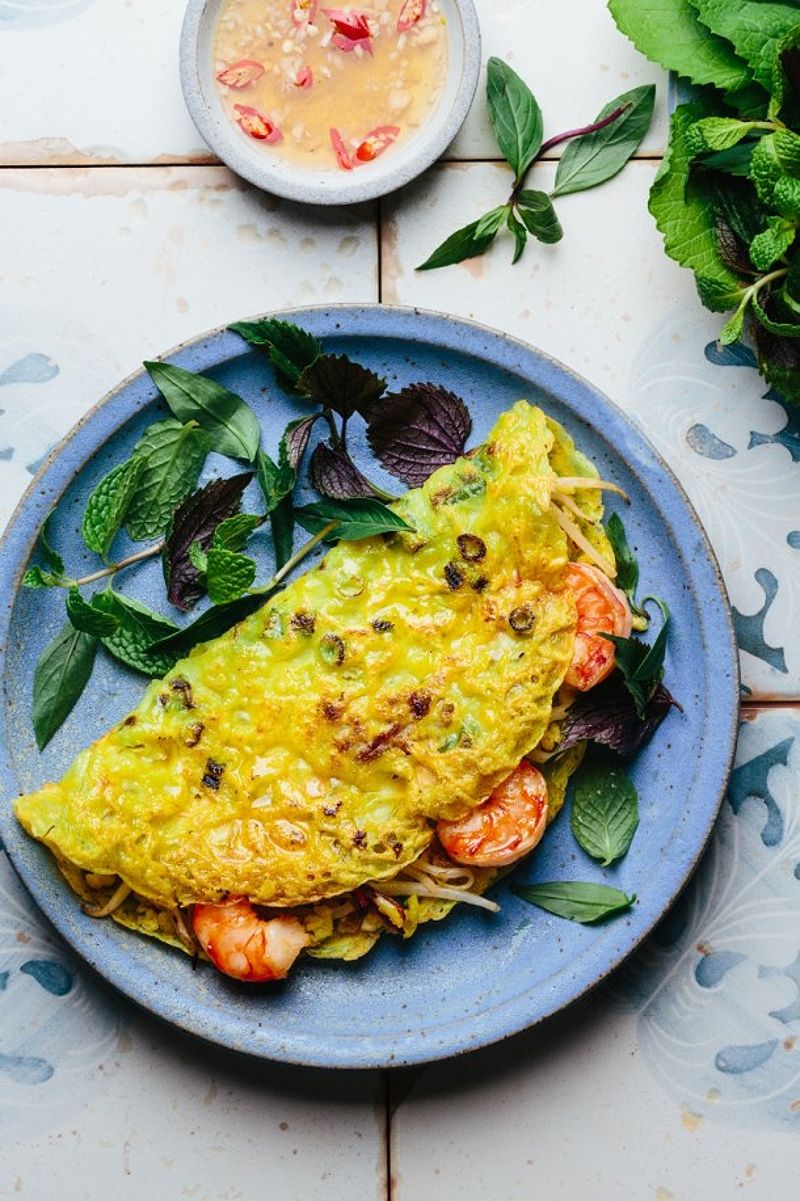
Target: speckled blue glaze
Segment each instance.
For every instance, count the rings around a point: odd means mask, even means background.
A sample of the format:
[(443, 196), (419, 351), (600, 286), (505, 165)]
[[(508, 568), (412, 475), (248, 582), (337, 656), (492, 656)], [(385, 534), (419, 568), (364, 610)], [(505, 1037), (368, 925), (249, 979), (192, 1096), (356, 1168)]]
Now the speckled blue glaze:
[[(639, 896), (630, 915), (594, 929), (548, 916), (511, 895), (506, 881), (494, 890), (503, 910), (496, 917), (466, 909), (422, 930), (407, 944), (387, 936), (372, 955), (353, 965), (303, 961), (286, 985), (243, 989), (168, 948), (84, 916), (47, 852), (24, 835), (11, 814), (12, 796), (61, 773), (78, 749), (136, 703), (143, 681), (104, 657), (77, 708), (42, 756), (35, 749), (30, 720), (31, 681), (37, 653), (63, 622), (62, 597), (17, 588), (42, 522), (56, 500), (61, 501), (53, 538), (74, 571), (93, 563), (77, 532), (83, 503), (99, 477), (128, 453), (143, 426), (165, 414), (148, 377), (140, 373), (125, 381), (86, 417), (48, 459), (22, 501), (0, 547), (0, 636), (5, 649), (0, 832), (10, 857), (36, 900), (67, 941), (123, 993), (154, 1013), (208, 1040), (265, 1058), (322, 1066), (371, 1067), (418, 1063), (465, 1051), (510, 1035), (561, 1009), (601, 980), (633, 950), (681, 890), (708, 838), (728, 777), (736, 733), (738, 670), (730, 612), (714, 557), (695, 515), (671, 473), (630, 419), (582, 379), (532, 348), (488, 329), (444, 316), (376, 306), (299, 310), (293, 316), (335, 351), (344, 351), (389, 377), (392, 388), (423, 378), (442, 382), (465, 397), (474, 418), (473, 442), (481, 441), (501, 411), (522, 395), (540, 404), (567, 427), (606, 477), (620, 484), (632, 498), (624, 519), (641, 564), (642, 590), (667, 597), (675, 620), (666, 665), (667, 679), (684, 712), (674, 710), (632, 768), (641, 799), (642, 826), (623, 863), (604, 871), (581, 854), (562, 815), (530, 861), (519, 866), (511, 880), (604, 879)], [(263, 358), (228, 331), (215, 331), (168, 354), (170, 362), (210, 374), (246, 397), (260, 414), (267, 449), (274, 451), (286, 420), (297, 415), (297, 404), (278, 390)], [(151, 561), (126, 576), (125, 591), (165, 609), (160, 567)], [(363, 430), (353, 430), (356, 457), (363, 452)]]

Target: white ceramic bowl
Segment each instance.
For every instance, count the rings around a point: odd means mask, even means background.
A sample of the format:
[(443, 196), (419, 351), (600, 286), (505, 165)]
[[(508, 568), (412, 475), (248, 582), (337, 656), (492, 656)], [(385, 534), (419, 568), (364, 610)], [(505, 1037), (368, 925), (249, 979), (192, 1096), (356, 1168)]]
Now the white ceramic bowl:
[(472, 0), (438, 0), (446, 25), (448, 41), (448, 69), (441, 95), (425, 126), (411, 139), (358, 171), (316, 170), (268, 154), (236, 127), (224, 110), (213, 74), (213, 39), (222, 0), (189, 0), (182, 31), (180, 51), (181, 82), (188, 109), (201, 135), (213, 152), (231, 169), (258, 187), (277, 195), (314, 204), (342, 204), (362, 202), (388, 193), (413, 180), (441, 156), (462, 125), (476, 91), (480, 70), (480, 34), (478, 21)]

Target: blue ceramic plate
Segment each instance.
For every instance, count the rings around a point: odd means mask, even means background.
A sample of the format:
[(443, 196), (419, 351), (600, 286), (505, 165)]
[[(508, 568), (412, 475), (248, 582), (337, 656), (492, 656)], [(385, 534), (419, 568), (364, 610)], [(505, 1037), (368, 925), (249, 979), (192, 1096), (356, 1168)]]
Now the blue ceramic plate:
[[(11, 797), (61, 773), (79, 749), (127, 712), (141, 696), (142, 679), (101, 655), (89, 688), (43, 755), (36, 751), (30, 719), (32, 678), (37, 655), (63, 623), (63, 596), (18, 588), (44, 517), (59, 502), (53, 538), (76, 575), (97, 565), (79, 540), (79, 523), (85, 499), (100, 477), (128, 454), (144, 426), (167, 414), (146, 374), (136, 374), (108, 396), (55, 450), (24, 496), (0, 548), (4, 705), (2, 838), (21, 876), (42, 909), (77, 952), (122, 992), (155, 1014), (210, 1041), (266, 1058), (319, 1066), (372, 1067), (418, 1063), (465, 1051), (518, 1032), (569, 1004), (614, 969), (651, 929), (685, 883), (706, 843), (725, 788), (734, 745), (738, 696), (737, 656), (723, 583), (700, 523), (672, 475), (632, 421), (586, 382), (532, 348), (485, 328), (439, 315), (373, 306), (305, 310), (292, 315), (335, 351), (344, 351), (389, 378), (392, 389), (420, 379), (441, 382), (464, 397), (474, 417), (473, 441), (481, 441), (503, 409), (522, 396), (540, 404), (569, 430), (607, 478), (620, 484), (632, 499), (624, 519), (641, 565), (642, 590), (668, 598), (674, 621), (665, 678), (684, 711), (673, 711), (632, 768), (641, 803), (641, 825), (627, 857), (605, 872), (578, 850), (565, 815), (558, 819), (533, 858), (519, 866), (510, 880), (603, 879), (639, 896), (629, 915), (595, 928), (557, 919), (513, 897), (506, 881), (493, 890), (503, 909), (496, 917), (465, 907), (440, 924), (427, 925), (408, 943), (385, 936), (373, 953), (353, 965), (302, 960), (286, 985), (241, 988), (176, 951), (84, 915), (45, 851), (22, 833), (11, 813)], [(265, 446), (274, 454), (282, 429), (301, 409), (276, 388), (266, 360), (229, 331), (215, 331), (172, 352), (168, 360), (195, 371), (208, 373), (248, 399), (260, 415)], [(125, 590), (160, 609), (166, 608), (159, 565), (153, 561), (126, 574)], [(356, 457), (365, 449), (354, 429)]]

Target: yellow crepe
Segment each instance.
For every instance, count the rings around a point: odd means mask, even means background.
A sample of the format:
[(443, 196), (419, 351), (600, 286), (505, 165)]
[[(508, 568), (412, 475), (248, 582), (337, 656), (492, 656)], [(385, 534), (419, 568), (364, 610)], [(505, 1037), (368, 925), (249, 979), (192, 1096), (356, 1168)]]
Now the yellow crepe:
[(416, 531), (340, 544), (252, 617), (221, 637), (198, 648), (165, 678), (150, 685), (134, 713), (79, 755), (62, 780), (17, 800), (17, 815), (27, 830), (75, 868), (119, 877), (141, 897), (166, 909), (240, 894), (267, 906), (303, 906), (394, 875), (424, 852), (438, 818), (457, 819), (483, 800), (540, 740), (550, 721), (552, 702), (571, 658), (575, 626), (574, 602), (565, 585), (567, 542), (550, 509), (554, 431), (540, 409), (520, 401), (500, 418), (485, 445), (434, 475), (393, 505)]

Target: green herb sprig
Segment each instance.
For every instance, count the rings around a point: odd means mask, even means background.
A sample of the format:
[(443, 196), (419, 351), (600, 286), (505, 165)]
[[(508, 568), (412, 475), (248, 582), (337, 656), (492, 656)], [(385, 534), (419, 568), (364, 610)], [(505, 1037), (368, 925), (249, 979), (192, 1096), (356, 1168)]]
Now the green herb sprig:
[[(260, 445), (260, 422), (247, 401), (213, 379), (167, 363), (149, 362), (144, 365), (172, 415), (147, 427), (125, 461), (112, 467), (89, 495), (80, 525), (84, 543), (103, 563), (82, 576), (71, 574), (52, 542), (52, 513), (44, 523), (38, 542), (39, 561), (27, 569), (22, 583), (31, 589), (64, 589), (66, 626), (41, 655), (34, 677), (34, 731), (41, 750), (73, 709), (89, 679), (100, 647), (130, 669), (158, 678), (195, 645), (219, 635), (261, 607), (300, 562), (324, 543), (411, 531), (409, 524), (385, 503), (394, 497), (367, 478), (351, 459), (347, 443), (347, 423), (358, 413), (367, 422), (368, 438), (381, 465), (406, 483), (415, 471), (424, 477), (462, 453), (472, 424), (462, 399), (430, 382), (411, 385), (395, 396), (386, 392), (386, 380), (342, 354), (328, 354), (315, 335), (291, 323), (265, 318), (231, 327), (251, 344), (262, 349), (275, 370), (276, 381), (310, 411), (287, 425), (274, 460)], [(121, 572), (160, 555), (163, 564), (167, 601), (187, 613), (206, 595), (212, 605), (184, 627), (112, 587)], [(316, 423), (328, 428), (328, 441), (318, 441), (310, 456), (310, 481), (322, 499), (297, 508), (293, 496)], [(266, 582), (258, 585), (259, 559), (246, 552), (250, 539), (268, 529), (271, 535), (273, 568)], [(247, 465), (246, 471), (197, 486), (211, 452)], [(109, 558), (115, 541), (123, 529), (131, 540), (150, 544), (118, 559)], [(241, 510), (243, 494), (255, 476), (261, 497), (257, 513)], [(295, 525), (312, 534), (295, 549)], [(103, 584), (103, 590), (87, 597), (82, 590)]]
[[(451, 265), (484, 253), (504, 227), (514, 238), (513, 264), (520, 260), (530, 235), (546, 245), (558, 242), (564, 234), (553, 204), (553, 198), (593, 188), (615, 176), (637, 149), (650, 126), (656, 93), (652, 84), (634, 88), (610, 101), (591, 124), (561, 133), (543, 141), (543, 118), (539, 105), (527, 84), (502, 59), (490, 57), (487, 67), (487, 97), (489, 114), (500, 150), (513, 173), (513, 185), (507, 200), (451, 235), (416, 269), (428, 270)], [(570, 144), (559, 161), (553, 189), (550, 193), (525, 187), (530, 167), (556, 146), (568, 140)]]
[(800, 57), (800, 13), (794, 0), (690, 0), (661, 0), (656, 8), (647, 0), (610, 0), (609, 7), (618, 26), (647, 57), (695, 84), (706, 85), (691, 102), (679, 105), (672, 115), (667, 153), (651, 189), (649, 207), (670, 257), (693, 272), (701, 303), (714, 312), (731, 314), (721, 327), (719, 341), (724, 346), (751, 337), (763, 377), (789, 402), (800, 403)]

